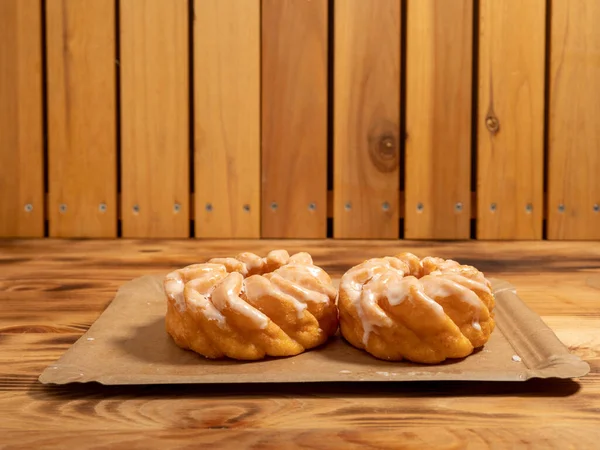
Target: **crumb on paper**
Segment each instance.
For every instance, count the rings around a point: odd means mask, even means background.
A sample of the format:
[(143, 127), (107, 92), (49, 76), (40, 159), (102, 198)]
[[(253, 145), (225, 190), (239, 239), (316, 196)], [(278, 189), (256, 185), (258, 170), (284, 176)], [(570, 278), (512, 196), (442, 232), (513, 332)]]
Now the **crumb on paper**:
[(512, 358), (513, 361), (516, 362), (520, 362), (523, 360), (517, 355), (513, 355)]
[(348, 374), (352, 373), (351, 371), (347, 370), (342, 370), (338, 373), (344, 374)]
[[(408, 372), (407, 375), (413, 377), (430, 377), (432, 376), (432, 373), (428, 372), (416, 372), (410, 371), (412, 372)], [(435, 376), (435, 372), (433, 375), (434, 376)]]
[(87, 340), (88, 341), (93, 341), (96, 339), (92, 337), (88, 337)]
[(391, 374), (388, 372), (376, 372), (376, 374), (384, 376), (388, 376)]

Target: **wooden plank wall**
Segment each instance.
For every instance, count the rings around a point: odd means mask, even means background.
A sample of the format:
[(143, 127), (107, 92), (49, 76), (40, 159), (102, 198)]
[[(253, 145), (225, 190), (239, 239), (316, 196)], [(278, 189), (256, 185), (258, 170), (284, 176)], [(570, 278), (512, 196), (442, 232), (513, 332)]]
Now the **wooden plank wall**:
[(195, 163), (194, 167), (195, 209), (195, 232), (197, 237), (216, 238), (260, 238), (260, 13), (260, 2), (253, 0), (195, 0), (193, 16), (194, 78), (194, 111)]
[(549, 119), (548, 150), (549, 154), (548, 239), (600, 239), (600, 29), (597, 22), (600, 17), (600, 1), (584, 1), (554, 0), (552, 6), (550, 58)]
[(46, 2), (46, 24), (48, 135), (48, 172), (49, 194), (48, 204), (49, 234), (53, 237), (117, 237), (117, 149), (116, 128), (115, 3), (98, 0), (51, 0)]
[(458, 0), (446, 2), (427, 0), (0, 0), (0, 236), (4, 237), (263, 238), (500, 239), (600, 239), (600, 32), (596, 24), (600, 9), (597, 0)]
[(400, 59), (401, 13), (400, 2), (393, 0), (366, 1), (358, 0), (335, 1), (334, 75), (334, 238), (395, 238), (399, 236), (399, 201), (400, 141), (399, 137), (400, 119)]
[(294, 2), (275, 0), (262, 0), (262, 226), (262, 236), (269, 238), (293, 237), (298, 238), (326, 238), (327, 184), (327, 136), (328, 0), (316, 0), (309, 2)]
[(540, 239), (542, 234), (544, 150), (545, 34), (546, 12), (546, 0), (482, 0), (480, 4), (477, 136), (477, 200), (477, 236), (482, 239)]
[(471, 100), (473, 39), (473, 2), (469, 0), (456, 0), (449, 2), (440, 2), (436, 0), (409, 0), (407, 21), (406, 104), (406, 185), (405, 238), (426, 238), (434, 236), (447, 239), (467, 239), (470, 234), (471, 200), (471, 126), (472, 104)]
[(44, 181), (43, 158), (42, 67), (42, 18), (41, 3), (37, 0), (1, 0), (0, 5), (0, 236), (17, 237), (40, 237), (44, 235)]
[(122, 223), (123, 237), (162, 237), (169, 238), (188, 237), (190, 229), (190, 194), (189, 71), (188, 0), (120, 0), (120, 61), (122, 192)]

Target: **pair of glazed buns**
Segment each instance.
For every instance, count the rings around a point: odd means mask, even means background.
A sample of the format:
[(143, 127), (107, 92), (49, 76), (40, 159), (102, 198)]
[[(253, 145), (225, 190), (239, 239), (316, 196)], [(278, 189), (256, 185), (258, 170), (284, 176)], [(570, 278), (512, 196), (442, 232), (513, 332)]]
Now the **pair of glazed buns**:
[(343, 276), (338, 291), (327, 273), (313, 263), (311, 255), (301, 252), (290, 256), (286, 250), (276, 250), (263, 257), (247, 252), (232, 258), (214, 258), (203, 264), (194, 264), (172, 272), (163, 280), (167, 300), (166, 329), (177, 345), (213, 359), (226, 357), (239, 360), (256, 360), (271, 357), (293, 356), (323, 344), (340, 329), (342, 336), (352, 345), (380, 359), (396, 361), (405, 360), (421, 363), (437, 363), (449, 358), (464, 358), (486, 343), (495, 326), (493, 317), (494, 301), (490, 283), (478, 269), (436, 257), (419, 258), (411, 253), (403, 253), (396, 256), (370, 259), (349, 269)]

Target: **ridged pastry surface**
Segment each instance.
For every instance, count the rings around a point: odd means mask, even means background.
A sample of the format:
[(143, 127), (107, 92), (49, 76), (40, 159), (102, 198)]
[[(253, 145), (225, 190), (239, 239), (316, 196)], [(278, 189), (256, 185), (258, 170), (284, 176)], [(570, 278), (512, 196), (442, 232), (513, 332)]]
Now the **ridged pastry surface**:
[(488, 340), (495, 327), (493, 316), (494, 300), (490, 283), (481, 272), (472, 266), (462, 265), (455, 261), (434, 257), (419, 258), (411, 253), (404, 253), (394, 257), (374, 258), (353, 267), (344, 274), (341, 280), (338, 303), (341, 333), (348, 342), (380, 359), (400, 361), (404, 359), (421, 363), (437, 363), (449, 358), (462, 358), (471, 354), (475, 348), (483, 346)]
[(322, 344), (337, 331), (338, 323), (336, 304), (337, 290), (333, 287), (329, 275), (321, 268), (313, 264), (312, 257), (307, 253), (297, 253), (291, 256), (284, 250), (274, 250), (264, 258), (252, 253), (242, 253), (233, 258), (214, 258), (203, 264), (194, 264), (172, 272), (164, 279), (164, 287), (167, 298), (166, 329), (179, 347), (190, 349), (209, 358), (221, 358), (226, 357), (243, 360), (255, 360), (270, 356), (292, 356)]

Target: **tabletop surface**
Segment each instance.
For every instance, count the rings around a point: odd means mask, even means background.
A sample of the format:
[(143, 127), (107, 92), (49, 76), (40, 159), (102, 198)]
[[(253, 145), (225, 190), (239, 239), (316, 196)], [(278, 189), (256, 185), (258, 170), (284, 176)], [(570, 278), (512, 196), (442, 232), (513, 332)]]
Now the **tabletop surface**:
[[(113, 448), (218, 447), (271, 449), (292, 448), (511, 448), (598, 448), (600, 437), (600, 242), (497, 242), (351, 241), (39, 240), (0, 240), (0, 448)], [(592, 366), (588, 376), (575, 380), (534, 380), (518, 383), (452, 382), (170, 386), (103, 386), (96, 384), (45, 386), (37, 381), (42, 370), (57, 359), (87, 330), (109, 304), (119, 286), (138, 275), (163, 272), (213, 257), (252, 251), (262, 255), (274, 248), (311, 252), (316, 263), (335, 277), (366, 258), (411, 251), (420, 256), (435, 255), (474, 265), (490, 277), (503, 278), (515, 285), (521, 298), (550, 326), (565, 345)]]

